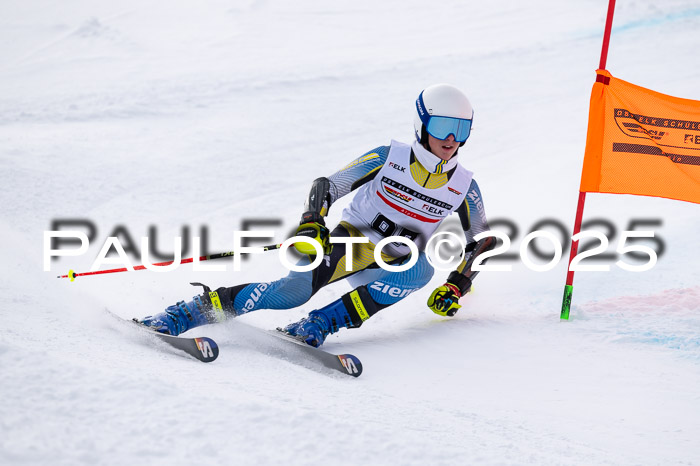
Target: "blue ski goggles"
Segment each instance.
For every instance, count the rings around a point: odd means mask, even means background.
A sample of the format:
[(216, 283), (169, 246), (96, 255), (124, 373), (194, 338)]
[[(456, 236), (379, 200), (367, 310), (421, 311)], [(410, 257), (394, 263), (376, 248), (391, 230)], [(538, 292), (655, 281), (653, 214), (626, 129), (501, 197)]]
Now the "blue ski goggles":
[(463, 119), (439, 116), (430, 116), (426, 128), (427, 132), (434, 137), (440, 140), (445, 140), (452, 134), (456, 142), (462, 143), (466, 141), (470, 135), (472, 123), (472, 119)]
[(451, 133), (457, 143), (464, 143), (468, 138), (471, 131), (472, 119), (462, 119), (453, 117), (439, 116), (433, 116), (429, 114), (425, 107), (423, 100), (423, 93), (421, 93), (416, 101), (416, 108), (419, 116), (428, 133), (434, 137), (441, 140), (446, 140)]

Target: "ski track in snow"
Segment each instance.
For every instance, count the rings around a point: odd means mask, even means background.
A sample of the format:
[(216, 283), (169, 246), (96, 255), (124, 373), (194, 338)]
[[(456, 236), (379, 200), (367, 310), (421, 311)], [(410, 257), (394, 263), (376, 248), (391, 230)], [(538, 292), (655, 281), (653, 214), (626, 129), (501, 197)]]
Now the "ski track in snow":
[[(184, 266), (167, 275), (143, 272), (62, 281), (55, 274), (88, 269), (108, 233), (123, 224), (136, 239), (157, 224), (159, 251), (172, 251), (171, 236), (208, 224), (211, 251), (230, 249), (232, 232), (248, 217), (281, 218), (273, 241), (283, 240), (297, 221), (310, 182), (392, 138), (410, 142), (414, 94), (432, 82), (451, 82), (465, 88), (476, 108), (474, 134), (460, 154), (482, 187), (488, 217), (512, 218), (522, 229), (514, 248), (535, 221), (554, 216), (568, 226), (573, 218), (586, 130), (588, 98), (600, 52), (606, 2), (502, 4), (448, 1), (435, 8), (420, 2), (357, 2), (351, 5), (269, 1), (213, 2), (206, 8), (189, 3), (95, 2), (68, 1), (58, 5), (14, 1), (0, 6), (0, 188), (3, 279), (0, 283), (0, 464), (402, 464), (699, 464), (700, 448), (700, 251), (692, 238), (700, 226), (697, 204), (628, 196), (588, 196), (585, 216), (612, 218), (620, 232), (634, 218), (661, 218), (666, 251), (651, 272), (577, 273), (571, 321), (557, 319), (566, 266), (541, 274), (516, 266), (511, 273), (483, 273), (455, 319), (442, 319), (426, 309), (425, 298), (447, 275), (438, 271), (429, 285), (355, 329), (330, 336), (325, 348), (357, 355), (364, 364), (364, 374), (355, 380), (288, 356), (233, 321), (192, 331), (215, 339), (222, 350), (216, 362), (204, 365), (133, 331), (103, 311), (106, 307), (125, 319), (150, 314), (198, 292), (186, 283), (201, 280), (213, 287), (274, 279), (285, 273), (273, 253), (244, 261), (244, 272), (196, 273)], [(696, 57), (700, 16), (694, 1), (618, 2), (608, 64), (613, 75), (657, 91), (698, 100)], [(51, 272), (42, 272), (42, 234), (56, 218), (90, 218), (100, 229), (86, 257), (53, 261)], [(304, 306), (288, 311), (265, 311), (241, 317), (247, 324), (270, 329), (292, 322), (350, 289), (345, 283), (325, 287)], [(328, 223), (336, 223), (346, 199), (334, 204)]]

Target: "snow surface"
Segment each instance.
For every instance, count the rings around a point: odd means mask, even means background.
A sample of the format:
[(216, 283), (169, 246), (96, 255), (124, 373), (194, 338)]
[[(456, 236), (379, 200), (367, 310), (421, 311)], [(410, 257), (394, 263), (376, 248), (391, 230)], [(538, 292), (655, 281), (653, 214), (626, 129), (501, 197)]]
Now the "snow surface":
[[(439, 318), (425, 307), (426, 295), (447, 276), (438, 272), (430, 285), (368, 321), (362, 328), (330, 336), (327, 350), (357, 354), (366, 368), (359, 380), (329, 373), (310, 364), (286, 360), (231, 322), (192, 331), (216, 339), (222, 348), (219, 360), (207, 366), (145, 340), (108, 315), (105, 307), (125, 318), (150, 314), (197, 292), (186, 283), (201, 280), (214, 287), (277, 278), (285, 273), (273, 252), (252, 258), (241, 272), (193, 272), (189, 265), (170, 273), (139, 272), (80, 278), (73, 283), (55, 278), (58, 273), (88, 270), (109, 232), (121, 224), (137, 239), (157, 224), (160, 250), (169, 251), (183, 224), (195, 232), (208, 224), (210, 251), (228, 250), (244, 218), (282, 218), (274, 241), (283, 240), (296, 223), (312, 179), (330, 174), (365, 151), (394, 139), (411, 141), (413, 101), (422, 87), (446, 81), (465, 88), (476, 110), (475, 129), (460, 158), (480, 182), (489, 218), (512, 218), (521, 229), (512, 251), (537, 220), (554, 217), (571, 229), (585, 141), (588, 101), (598, 61), (607, 4), (605, 0), (504, 2), (355, 1), (351, 3), (259, 1), (6, 1), (0, 2), (0, 134), (2, 262), (0, 344), (0, 464), (700, 464), (700, 284), (697, 204), (630, 196), (588, 195), (585, 218), (609, 218), (620, 232), (634, 218), (659, 218), (666, 251), (651, 272), (577, 273), (571, 321), (558, 321), (566, 263), (541, 274), (516, 264), (511, 273), (482, 273), (455, 319)], [(698, 100), (700, 7), (691, 0), (619, 0), (607, 68), (617, 77), (672, 95)], [(53, 219), (88, 218), (99, 228), (87, 255), (53, 261), (51, 273), (42, 271), (42, 235)], [(325, 287), (304, 307), (286, 311), (262, 311), (241, 318), (264, 329), (286, 324), (349, 290), (347, 283)], [(337, 222), (344, 200), (331, 211), (330, 224)]]

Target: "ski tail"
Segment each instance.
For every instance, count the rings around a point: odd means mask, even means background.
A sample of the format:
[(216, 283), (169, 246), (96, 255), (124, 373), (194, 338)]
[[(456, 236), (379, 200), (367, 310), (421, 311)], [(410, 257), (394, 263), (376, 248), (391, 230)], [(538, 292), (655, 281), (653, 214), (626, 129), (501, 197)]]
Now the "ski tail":
[(206, 363), (212, 362), (217, 359), (219, 352), (219, 348), (215, 341), (210, 338), (206, 337), (187, 338), (185, 337), (173, 336), (155, 331), (144, 325), (134, 318), (132, 321), (135, 325), (152, 335), (161, 341), (177, 349), (182, 351), (199, 360)]
[(219, 348), (215, 341), (207, 337), (200, 337), (192, 338), (173, 336), (157, 332), (149, 327), (142, 324), (136, 318), (129, 320), (115, 314), (107, 308), (104, 308), (106, 313), (123, 327), (136, 331), (143, 335), (147, 335), (151, 341), (155, 339), (160, 341), (175, 349), (179, 350), (200, 361), (207, 363), (216, 360), (219, 354)]
[(337, 356), (341, 363), (343, 367), (349, 375), (355, 377), (359, 377), (362, 373), (363, 369), (361, 361), (353, 355), (349, 354), (342, 354)]

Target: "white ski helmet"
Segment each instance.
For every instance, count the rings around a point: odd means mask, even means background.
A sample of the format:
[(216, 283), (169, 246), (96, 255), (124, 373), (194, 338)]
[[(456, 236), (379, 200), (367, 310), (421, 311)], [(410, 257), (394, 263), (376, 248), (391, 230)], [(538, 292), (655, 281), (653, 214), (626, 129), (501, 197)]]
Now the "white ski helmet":
[(416, 110), (414, 116), (414, 126), (416, 137), (419, 143), (427, 140), (428, 133), (438, 139), (446, 139), (451, 133), (461, 147), (469, 136), (473, 117), (473, 109), (470, 102), (464, 93), (454, 86), (447, 84), (436, 84), (423, 89), (416, 101)]

